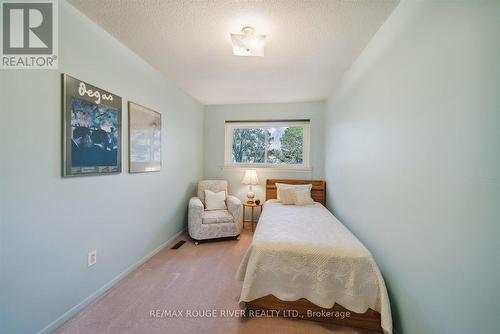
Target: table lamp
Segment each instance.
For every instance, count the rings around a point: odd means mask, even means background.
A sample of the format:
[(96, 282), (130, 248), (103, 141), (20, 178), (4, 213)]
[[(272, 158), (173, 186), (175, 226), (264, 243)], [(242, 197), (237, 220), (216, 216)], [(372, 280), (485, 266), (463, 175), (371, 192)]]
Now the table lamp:
[(252, 189), (252, 185), (256, 185), (259, 184), (258, 178), (257, 175), (256, 170), (252, 169), (250, 170), (246, 170), (242, 183), (249, 186), (249, 190), (247, 194), (248, 202), (250, 203), (254, 203), (254, 200), (255, 194)]

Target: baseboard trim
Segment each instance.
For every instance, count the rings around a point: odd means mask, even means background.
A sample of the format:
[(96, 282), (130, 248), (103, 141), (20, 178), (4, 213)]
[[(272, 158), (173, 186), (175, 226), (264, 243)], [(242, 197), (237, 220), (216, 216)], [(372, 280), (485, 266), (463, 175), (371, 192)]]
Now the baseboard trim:
[(37, 334), (49, 334), (79, 312), (88, 305), (100, 297), (117, 283), (148, 260), (167, 246), (185, 231), (185, 229), (183, 229), (177, 233), (151, 252), (135, 263), (130, 266), (103, 286), (79, 303), (66, 312), (44, 328), (40, 330)]

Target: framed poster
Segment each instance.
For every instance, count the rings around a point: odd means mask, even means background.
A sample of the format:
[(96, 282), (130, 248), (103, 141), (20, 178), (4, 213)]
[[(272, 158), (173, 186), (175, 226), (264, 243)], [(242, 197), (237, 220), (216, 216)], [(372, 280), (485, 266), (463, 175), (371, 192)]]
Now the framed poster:
[(113, 94), (63, 73), (62, 79), (63, 93), (63, 177), (94, 175), (116, 174), (121, 172), (121, 97)]
[(129, 101), (128, 105), (129, 113), (129, 173), (135, 173), (160, 171), (161, 167), (161, 114), (152, 110)]

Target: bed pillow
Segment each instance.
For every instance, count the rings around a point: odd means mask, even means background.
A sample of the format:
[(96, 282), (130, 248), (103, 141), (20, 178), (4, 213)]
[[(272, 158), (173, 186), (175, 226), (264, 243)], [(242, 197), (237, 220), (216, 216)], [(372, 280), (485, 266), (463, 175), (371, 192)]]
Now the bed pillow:
[(310, 192), (312, 188), (312, 184), (299, 185), (289, 184), (280, 183), (276, 183), (277, 191), (277, 200), (280, 201), (281, 201), (281, 191), (284, 189), (307, 190)]
[(209, 190), (205, 189), (205, 198), (206, 210), (223, 210), (227, 208), (226, 205), (225, 200), (226, 198), (225, 191), (213, 192)]
[(311, 196), (311, 191), (306, 189), (302, 189), (298, 190), (294, 190), (295, 200), (294, 204), (297, 205), (301, 206), (306, 205), (310, 205), (315, 203)]
[(281, 190), (281, 203), (285, 205), (294, 205), (296, 201), (296, 193), (295, 189), (291, 188), (285, 188)]

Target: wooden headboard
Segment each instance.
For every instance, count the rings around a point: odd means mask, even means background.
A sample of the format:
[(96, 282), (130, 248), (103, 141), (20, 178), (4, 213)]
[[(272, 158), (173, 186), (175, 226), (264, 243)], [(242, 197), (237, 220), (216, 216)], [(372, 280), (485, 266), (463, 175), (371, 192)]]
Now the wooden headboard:
[(326, 182), (321, 180), (309, 180), (287, 179), (266, 179), (266, 200), (273, 199), (277, 199), (277, 192), (276, 183), (281, 183), (298, 185), (307, 184), (312, 184), (311, 196), (313, 200), (320, 203), (324, 206), (326, 206)]

